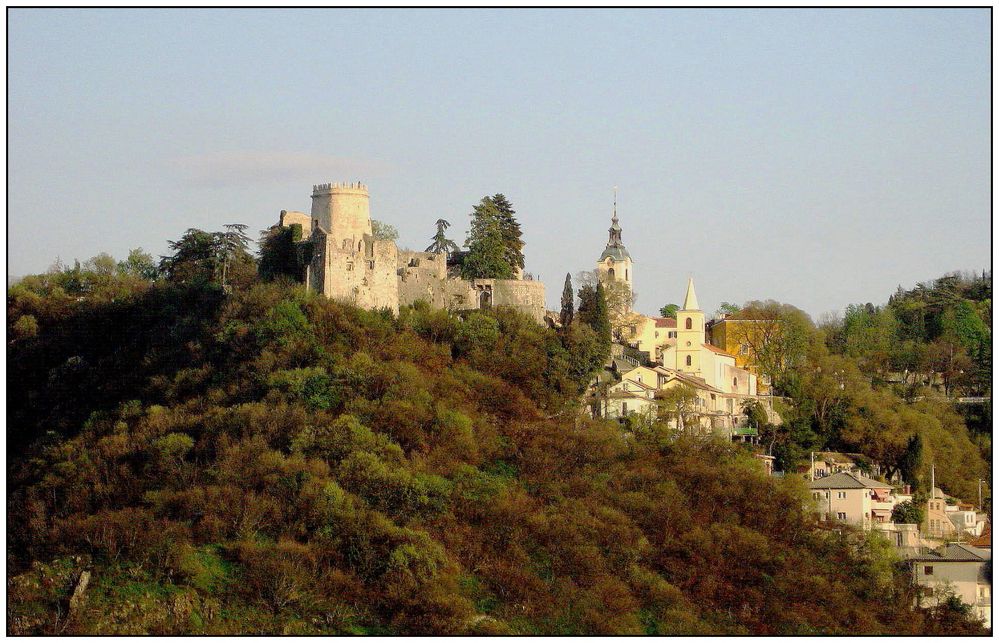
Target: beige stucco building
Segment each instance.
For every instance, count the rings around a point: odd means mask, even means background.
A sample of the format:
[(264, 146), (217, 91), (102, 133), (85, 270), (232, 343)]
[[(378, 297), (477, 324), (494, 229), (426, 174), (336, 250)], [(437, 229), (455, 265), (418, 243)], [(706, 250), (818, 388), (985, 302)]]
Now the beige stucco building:
[(921, 605), (934, 605), (947, 597), (948, 593), (952, 592), (964, 603), (971, 606), (974, 615), (984, 621), (986, 627), (991, 628), (991, 550), (958, 543), (951, 543), (929, 554), (918, 556), (911, 560), (914, 582), (924, 588)]
[(853, 525), (862, 529), (870, 529), (875, 523), (889, 523), (894, 505), (891, 495), (892, 485), (868, 478), (856, 473), (845, 471), (811, 481), (807, 484), (811, 491), (815, 509), (822, 521), (837, 521)]
[(398, 313), (399, 307), (424, 300), (434, 307), (456, 310), (480, 309), (495, 306), (516, 308), (542, 323), (545, 309), (545, 293), (543, 282), (527, 279), (462, 279), (448, 266), (446, 254), (400, 250), (393, 240), (375, 238), (369, 212), (369, 189), (361, 183), (327, 183), (313, 186), (311, 214), (297, 211), (282, 211), (278, 225), (285, 227), (300, 225), (311, 252), (305, 271), (304, 281), (308, 289), (370, 309), (386, 308)]

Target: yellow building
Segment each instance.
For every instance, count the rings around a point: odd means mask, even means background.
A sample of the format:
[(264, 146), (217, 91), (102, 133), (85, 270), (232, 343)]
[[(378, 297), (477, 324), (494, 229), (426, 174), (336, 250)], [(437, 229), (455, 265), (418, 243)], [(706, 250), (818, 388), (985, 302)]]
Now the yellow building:
[(706, 335), (710, 344), (734, 356), (738, 367), (748, 370), (757, 377), (759, 394), (767, 396), (770, 392), (770, 378), (760, 372), (754, 347), (762, 344), (774, 324), (780, 322), (745, 319), (735, 319), (726, 313), (719, 319), (709, 321), (706, 325)]

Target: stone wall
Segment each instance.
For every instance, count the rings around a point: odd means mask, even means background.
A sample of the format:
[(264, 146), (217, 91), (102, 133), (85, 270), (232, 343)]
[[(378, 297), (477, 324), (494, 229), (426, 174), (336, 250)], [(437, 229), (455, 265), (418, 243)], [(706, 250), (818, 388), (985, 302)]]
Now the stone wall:
[[(525, 280), (508, 280), (478, 279), (473, 282), (474, 289), (481, 291), (491, 289), (491, 305), (515, 308), (535, 319), (538, 323), (543, 323), (546, 303), (544, 285), (541, 281)], [(480, 308), (483, 302), (480, 295)]]
[(319, 228), (314, 232), (313, 239), (316, 248), (309, 272), (309, 288), (331, 298), (349, 301), (358, 306), (370, 309), (388, 308), (397, 314), (399, 306), (397, 282), (397, 249), (393, 241), (377, 240), (369, 235), (364, 236), (356, 249), (353, 245), (341, 246), (324, 230)]
[(282, 210), (280, 214), (279, 225), (283, 227), (289, 227), (294, 224), (300, 224), (302, 227), (303, 239), (308, 239), (311, 233), (313, 226), (313, 221), (309, 214), (297, 211), (290, 211)]

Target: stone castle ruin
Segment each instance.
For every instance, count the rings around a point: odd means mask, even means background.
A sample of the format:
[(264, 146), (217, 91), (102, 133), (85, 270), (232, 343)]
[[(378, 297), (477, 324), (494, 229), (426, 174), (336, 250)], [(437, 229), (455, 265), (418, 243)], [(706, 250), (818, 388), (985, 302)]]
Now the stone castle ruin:
[(449, 266), (447, 254), (400, 250), (394, 241), (374, 238), (369, 211), (368, 187), (360, 183), (326, 183), (313, 186), (311, 215), (296, 211), (281, 211), (279, 225), (285, 227), (300, 225), (305, 238), (311, 243), (312, 253), (306, 264), (304, 282), (307, 288), (331, 298), (346, 300), (367, 309), (388, 308), (397, 314), (400, 307), (424, 300), (433, 307), (454, 310), (467, 310), (503, 306), (516, 308), (542, 323), (545, 311), (545, 294), (543, 282), (526, 279), (461, 279), (457, 266)]

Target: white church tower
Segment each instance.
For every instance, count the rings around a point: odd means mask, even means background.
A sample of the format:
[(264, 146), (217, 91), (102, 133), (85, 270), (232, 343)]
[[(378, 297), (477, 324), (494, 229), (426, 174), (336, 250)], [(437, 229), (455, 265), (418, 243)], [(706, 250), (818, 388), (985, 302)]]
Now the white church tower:
[[(616, 209), (616, 188), (615, 188), (612, 224), (609, 230), (609, 239), (605, 249), (598, 260), (596, 266), (597, 275), (600, 281), (607, 285), (614, 282), (626, 284), (629, 292), (633, 292), (632, 284), (633, 278), (633, 262), (622, 241), (622, 230), (619, 224)], [(627, 312), (630, 312), (631, 306), (629, 302)]]
[(682, 308), (677, 312), (676, 369), (685, 372), (700, 376), (702, 368), (700, 361), (702, 347), (705, 342), (705, 317), (698, 304), (692, 278), (689, 278), (687, 289)]

